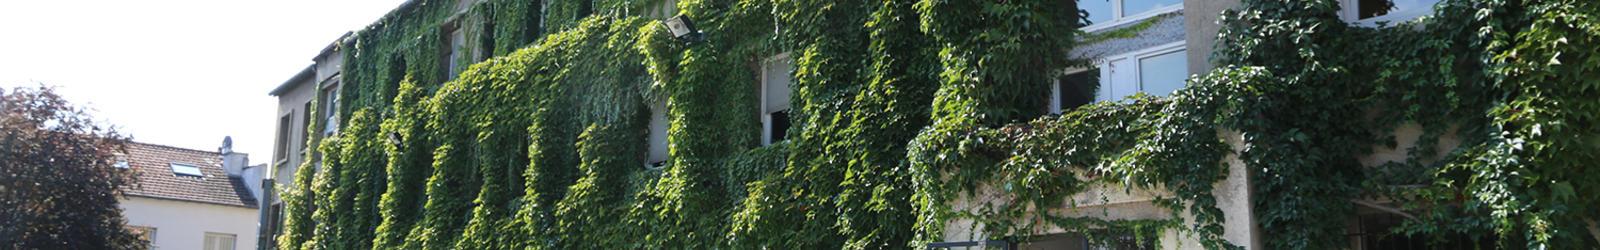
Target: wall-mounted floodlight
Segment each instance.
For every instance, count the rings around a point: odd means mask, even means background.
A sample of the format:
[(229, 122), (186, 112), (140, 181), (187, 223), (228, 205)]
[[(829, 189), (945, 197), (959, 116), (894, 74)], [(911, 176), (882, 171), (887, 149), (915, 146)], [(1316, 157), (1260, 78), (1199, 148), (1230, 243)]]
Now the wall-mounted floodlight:
[(687, 17), (683, 15), (678, 15), (664, 21), (664, 22), (675, 37), (690, 42), (700, 41), (704, 36), (695, 27), (692, 21)]

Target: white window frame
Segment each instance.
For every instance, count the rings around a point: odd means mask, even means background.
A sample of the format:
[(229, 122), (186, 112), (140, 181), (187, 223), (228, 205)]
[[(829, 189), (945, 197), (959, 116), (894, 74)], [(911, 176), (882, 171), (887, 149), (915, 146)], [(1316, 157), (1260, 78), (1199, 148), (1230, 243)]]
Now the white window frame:
[[(1177, 41), (1131, 52), (1093, 59), (1092, 64), (1100, 71), (1099, 82), (1100, 86), (1096, 90), (1094, 102), (1109, 101), (1114, 101), (1137, 92), (1144, 92), (1143, 83), (1140, 74), (1139, 60), (1175, 52), (1187, 53), (1186, 41)], [(1078, 68), (1064, 69), (1052, 83), (1052, 97), (1049, 106), (1052, 112), (1060, 112), (1060, 106), (1059, 102), (1061, 97), (1059, 78), (1068, 74), (1081, 72), (1088, 69)], [(1114, 84), (1122, 81), (1130, 81), (1133, 87), (1138, 89), (1125, 94), (1120, 91), (1113, 92)], [(1121, 75), (1117, 64), (1113, 62), (1126, 61), (1127, 68), (1132, 71)], [(1188, 76), (1192, 76), (1186, 66), (1182, 71)], [(1123, 78), (1117, 78), (1120, 74)]]
[(230, 243), (226, 249), (231, 250), (238, 248), (238, 238), (236, 234), (232, 234), (209, 232), (205, 232), (202, 243), (203, 243), (202, 249), (213, 249), (211, 243), (213, 238), (220, 240), (223, 239), (229, 239)]
[[(1078, 67), (1072, 67), (1061, 71), (1053, 78), (1051, 86), (1051, 98), (1047, 108), (1050, 114), (1063, 114), (1063, 108), (1061, 104), (1064, 91), (1061, 87), (1062, 78), (1069, 75), (1080, 73), (1090, 70), (1092, 68)], [(1092, 102), (1100, 101), (1099, 92), (1095, 93), (1095, 98)], [(1105, 84), (1104, 80), (1100, 80), (1099, 85), (1104, 86)]]
[(1112, 7), (1111, 11), (1113, 16), (1111, 20), (1105, 22), (1092, 24), (1081, 28), (1082, 31), (1091, 32), (1102, 30), (1108, 28), (1136, 22), (1159, 15), (1180, 11), (1184, 9), (1184, 3), (1190, 0), (1180, 0), (1180, 4), (1168, 7), (1131, 15), (1122, 15), (1123, 11), (1123, 2), (1129, 0), (1112, 0)]
[[(1173, 53), (1184, 53), (1180, 55), (1185, 56), (1185, 68), (1180, 70), (1184, 71), (1185, 79), (1188, 79), (1190, 75), (1187, 68), (1187, 55), (1186, 46), (1180, 46), (1169, 48), (1162, 48), (1135, 56), (1136, 57), (1131, 58), (1132, 64), (1136, 69), (1133, 75), (1134, 83), (1138, 85), (1138, 92), (1146, 92), (1145, 81), (1142, 79), (1144, 70), (1141, 63), (1144, 59), (1167, 55)], [(1159, 94), (1163, 96), (1170, 94), (1170, 93)], [(1181, 90), (1183, 87), (1179, 87)]]
[(330, 103), (323, 103), (320, 108), (325, 109), (318, 115), (322, 116), (317, 118), (323, 120), (323, 136), (330, 136), (338, 131), (338, 122), (337, 115), (339, 108), (339, 103), (341, 98), (340, 93), (342, 91), (339, 79), (333, 79), (331, 83), (319, 90), (322, 100)]
[[(772, 131), (772, 126), (773, 122), (771, 113), (779, 111), (792, 111), (792, 107), (788, 107), (789, 104), (785, 104), (786, 109), (780, 110), (768, 110), (767, 105), (767, 94), (769, 90), (767, 81), (768, 77), (768, 66), (775, 62), (782, 60), (789, 60), (791, 71), (794, 65), (791, 56), (789, 52), (785, 52), (767, 58), (761, 61), (759, 68), (760, 74), (760, 79), (758, 82), (760, 90), (760, 114), (762, 126), (761, 139), (763, 146), (773, 144)], [(790, 81), (785, 86), (792, 85), (793, 78), (791, 72)], [(793, 96), (792, 87), (790, 93), (791, 101)]]
[(1432, 0), (1435, 2), (1428, 9), (1424, 11), (1405, 13), (1394, 13), (1363, 19), (1359, 19), (1360, 11), (1360, 0), (1340, 0), (1340, 18), (1347, 22), (1358, 26), (1369, 27), (1378, 27), (1380, 22), (1385, 22), (1391, 24), (1397, 24), (1411, 22), (1416, 20), (1421, 17), (1433, 15), (1433, 8), (1437, 6), (1441, 0)]

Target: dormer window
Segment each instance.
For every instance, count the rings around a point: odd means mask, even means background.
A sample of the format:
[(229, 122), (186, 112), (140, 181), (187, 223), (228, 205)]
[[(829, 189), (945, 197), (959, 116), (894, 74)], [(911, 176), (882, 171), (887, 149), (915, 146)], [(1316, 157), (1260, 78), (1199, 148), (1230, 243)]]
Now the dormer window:
[(1340, 0), (1343, 8), (1340, 14), (1343, 19), (1365, 25), (1374, 25), (1379, 22), (1388, 22), (1392, 23), (1409, 21), (1432, 13), (1434, 7), (1440, 0)]
[(648, 144), (646, 160), (645, 164), (648, 169), (658, 169), (664, 167), (668, 158), (668, 137), (667, 135), (669, 126), (666, 113), (666, 104), (664, 101), (651, 105), (650, 109), (651, 115), (648, 125), (647, 145)]
[(762, 139), (763, 145), (769, 145), (786, 139), (790, 123), (790, 85), (792, 81), (793, 63), (788, 54), (784, 53), (764, 60), (761, 67), (761, 109), (763, 129)]
[(178, 163), (169, 163), (170, 166), (175, 176), (186, 177), (203, 177), (203, 173), (201, 171), (199, 167), (193, 165)]
[(113, 167), (121, 169), (127, 169), (131, 168), (126, 155), (118, 153), (114, 156), (115, 160)]
[(1121, 24), (1129, 23), (1161, 14), (1182, 10), (1184, 0), (1086, 0), (1078, 2), (1078, 7), (1087, 14), (1086, 18), (1089, 23), (1083, 28), (1087, 30), (1096, 30)]

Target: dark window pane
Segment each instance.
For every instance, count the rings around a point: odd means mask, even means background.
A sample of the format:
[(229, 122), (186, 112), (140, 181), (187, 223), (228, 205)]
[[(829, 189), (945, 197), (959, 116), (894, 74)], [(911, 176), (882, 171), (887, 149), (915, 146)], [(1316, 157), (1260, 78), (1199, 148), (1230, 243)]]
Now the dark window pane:
[(1060, 96), (1058, 105), (1063, 111), (1072, 109), (1093, 102), (1096, 92), (1100, 86), (1099, 75), (1099, 71), (1096, 67), (1091, 69), (1069, 74), (1063, 77), (1059, 83)]
[(1390, 0), (1360, 0), (1359, 5), (1359, 19), (1365, 19), (1385, 15), (1394, 8), (1394, 2)]
[(786, 110), (770, 113), (770, 119), (772, 124), (769, 133), (772, 142), (778, 142), (786, 139), (786, 133), (789, 128), (790, 124), (789, 112)]

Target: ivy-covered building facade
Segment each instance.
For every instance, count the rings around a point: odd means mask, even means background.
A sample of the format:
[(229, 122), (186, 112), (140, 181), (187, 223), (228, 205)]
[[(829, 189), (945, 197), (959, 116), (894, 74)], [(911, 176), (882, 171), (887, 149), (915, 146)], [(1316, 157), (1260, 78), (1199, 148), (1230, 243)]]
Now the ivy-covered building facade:
[[(274, 193), (262, 200), (263, 249), (833, 249), (838, 248), (1189, 249), (1592, 248), (1600, 243), (1599, 207), (1600, 169), (1586, 165), (1600, 157), (1599, 78), (1600, 4), (1583, 1), (1430, 0), (1206, 1), (1163, 0), (1029, 1), (597, 0), (589, 1), (410, 0), (376, 22), (335, 41), (306, 70), (271, 92), (280, 98)], [(669, 28), (668, 21), (689, 24), (687, 30)]]

